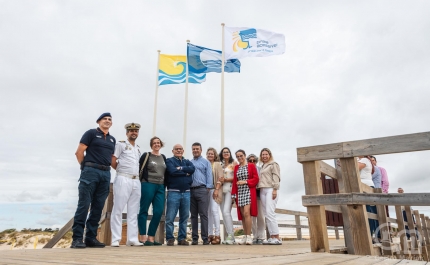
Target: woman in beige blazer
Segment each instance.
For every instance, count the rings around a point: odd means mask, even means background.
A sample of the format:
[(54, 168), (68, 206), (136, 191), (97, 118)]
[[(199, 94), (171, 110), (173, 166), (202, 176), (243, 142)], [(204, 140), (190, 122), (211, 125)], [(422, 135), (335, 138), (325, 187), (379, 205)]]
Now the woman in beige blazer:
[(221, 241), (220, 236), (220, 224), (219, 205), (222, 201), (222, 190), (220, 191), (222, 184), (219, 179), (219, 178), (223, 176), (223, 170), (216, 150), (212, 147), (208, 149), (206, 154), (208, 161), (212, 164), (213, 183), (214, 189), (211, 189), (208, 194), (209, 198), (208, 217), (208, 222), (209, 242), (214, 245), (220, 244)]

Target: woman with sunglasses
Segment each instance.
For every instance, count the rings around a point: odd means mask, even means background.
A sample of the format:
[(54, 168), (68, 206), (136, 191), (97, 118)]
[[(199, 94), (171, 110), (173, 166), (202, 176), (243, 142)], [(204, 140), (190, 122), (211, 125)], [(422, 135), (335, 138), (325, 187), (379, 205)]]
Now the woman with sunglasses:
[[(256, 217), (252, 217), (252, 233), (254, 238), (253, 239), (252, 244), (255, 245), (259, 245), (263, 244), (264, 240), (266, 240), (266, 233), (265, 229), (266, 227), (264, 214), (262, 210), (260, 195), (260, 189), (257, 188), (256, 192), (257, 196), (258, 216)], [(248, 163), (253, 163), (257, 168), (258, 173), (260, 174), (260, 170), (261, 168), (257, 165), (259, 160), (257, 156), (253, 154), (250, 154), (247, 158)]]
[(221, 243), (229, 245), (235, 244), (234, 232), (233, 227), (233, 221), (231, 213), (232, 207), (232, 198), (231, 194), (234, 170), (236, 163), (233, 158), (230, 150), (228, 147), (224, 147), (219, 154), (219, 156), (221, 159), (221, 164), (223, 171), (223, 175), (218, 179), (222, 184), (222, 195), (221, 210), (223, 218), (223, 222), (226, 229), (228, 235), (225, 241)]
[(208, 194), (209, 198), (208, 217), (208, 222), (209, 242), (213, 245), (217, 245), (221, 243), (220, 234), (220, 224), (219, 205), (222, 200), (222, 191), (219, 191), (222, 184), (218, 179), (223, 176), (223, 170), (221, 165), (219, 161), (219, 156), (214, 148), (210, 147), (207, 151), (206, 156), (207, 160), (210, 162), (212, 167), (213, 183), (214, 188), (210, 190)]
[(260, 195), (262, 210), (265, 216), (266, 220), (267, 227), (270, 235), (269, 239), (264, 241), (263, 244), (268, 245), (280, 245), (283, 243), (279, 237), (279, 230), (275, 212), (276, 206), (278, 200), (278, 196), (277, 192), (280, 186), (280, 169), (278, 164), (274, 160), (271, 151), (267, 148), (263, 148), (260, 153), (260, 160), (262, 164), (260, 172), (260, 181), (258, 187), (260, 190)]
[(242, 221), (243, 229), (245, 234), (242, 241), (238, 243), (240, 244), (252, 245), (251, 229), (252, 225), (251, 216), (257, 216), (258, 214), (256, 190), (256, 187), (259, 181), (259, 178), (256, 166), (251, 163), (247, 163), (245, 151), (240, 149), (235, 154), (239, 164), (234, 167), (234, 179), (232, 185), (232, 197), (236, 200), (238, 219)]

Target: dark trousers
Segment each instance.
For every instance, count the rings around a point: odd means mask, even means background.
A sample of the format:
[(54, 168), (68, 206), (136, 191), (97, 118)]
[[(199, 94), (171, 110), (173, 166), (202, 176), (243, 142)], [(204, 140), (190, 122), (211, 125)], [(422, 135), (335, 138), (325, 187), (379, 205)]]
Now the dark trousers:
[(191, 214), (192, 234), (192, 240), (197, 242), (199, 237), (198, 232), (198, 216), (200, 216), (200, 221), (201, 237), (204, 242), (208, 241), (208, 209), (209, 205), (208, 196), (208, 189), (204, 187), (199, 187), (201, 188), (191, 189), (190, 210)]
[[(146, 182), (141, 182), (141, 193), (142, 195), (140, 201), (140, 210), (138, 216), (138, 220), (139, 234), (142, 235), (155, 236), (158, 227), (164, 210), (165, 200), (165, 186), (162, 184), (157, 184)], [(147, 223), (148, 211), (151, 203), (153, 207), (153, 215), (147, 231)]]
[[(97, 231), (103, 208), (107, 197), (109, 193), (110, 183), (110, 171), (103, 171), (95, 168), (85, 167), (81, 172), (79, 181), (80, 181), (78, 188), (79, 192), (78, 206), (74, 218), (74, 223), (72, 228), (73, 232), (73, 240), (79, 239), (83, 240), (84, 228), (86, 227), (85, 237), (89, 239), (95, 239), (97, 235)], [(87, 220), (88, 210), (91, 204), (91, 209)]]
[[(368, 219), (370, 231), (371, 236), (375, 232), (379, 225), (379, 224), (378, 220), (370, 219)], [(367, 212), (377, 214), (377, 210), (376, 205), (366, 205), (366, 210)], [(380, 234), (379, 229), (377, 235), (375, 235), (375, 237), (380, 238)]]

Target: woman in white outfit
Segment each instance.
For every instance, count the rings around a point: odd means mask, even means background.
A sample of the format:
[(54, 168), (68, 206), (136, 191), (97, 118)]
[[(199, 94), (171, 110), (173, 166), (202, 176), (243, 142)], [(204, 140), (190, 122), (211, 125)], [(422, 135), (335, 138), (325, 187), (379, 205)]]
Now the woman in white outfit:
[(223, 199), (221, 203), (221, 209), (223, 218), (223, 222), (225, 226), (228, 236), (225, 241), (221, 242), (224, 244), (229, 244), (227, 245), (235, 244), (234, 232), (233, 227), (233, 221), (231, 213), (232, 207), (232, 197), (231, 195), (232, 183), (234, 176), (234, 168), (237, 163), (233, 159), (230, 149), (225, 146), (221, 151), (219, 155), (221, 159), (221, 164), (223, 171), (223, 175), (219, 179), (222, 184)]
[(219, 161), (219, 156), (214, 148), (210, 147), (207, 151), (206, 156), (207, 160), (211, 163), (212, 168), (213, 180), (213, 184), (214, 188), (209, 190), (208, 197), (209, 204), (208, 211), (208, 224), (209, 242), (214, 245), (218, 245), (221, 241), (220, 236), (220, 217), (219, 212), (220, 204), (222, 200), (222, 190), (220, 191), (222, 184), (218, 179), (223, 176), (223, 170), (221, 165)]
[(278, 164), (274, 160), (271, 151), (267, 148), (263, 148), (260, 153), (260, 160), (262, 164), (260, 172), (260, 180), (258, 186), (260, 190), (260, 196), (262, 208), (263, 213), (265, 214), (267, 227), (269, 231), (270, 237), (269, 239), (264, 241), (263, 244), (272, 245), (278, 245), (283, 244), (279, 237), (279, 230), (275, 212), (277, 202), (279, 197), (278, 192), (280, 184), (280, 169)]

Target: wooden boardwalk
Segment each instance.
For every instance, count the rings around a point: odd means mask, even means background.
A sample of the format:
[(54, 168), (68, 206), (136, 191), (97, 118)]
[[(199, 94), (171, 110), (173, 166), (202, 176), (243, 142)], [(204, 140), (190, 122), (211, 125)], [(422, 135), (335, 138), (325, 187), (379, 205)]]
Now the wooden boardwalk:
[[(280, 246), (243, 246), (239, 245), (227, 246), (223, 245), (215, 246), (205, 246), (201, 245), (195, 246), (177, 246), (169, 247), (165, 245), (157, 247), (130, 247), (122, 246), (118, 248), (107, 247), (103, 249), (86, 249), (80, 250), (67, 248), (63, 249), (59, 248), (31, 250), (6, 250), (0, 251), (0, 264), (23, 264), (27, 265), (38, 264), (79, 264), (83, 265), (92, 264), (170, 264), (258, 264), (266, 265), (279, 264), (310, 264), (314, 265), (325, 264), (427, 264), (427, 262), (419, 261), (402, 260), (371, 256), (363, 256), (340, 254), (316, 253), (310, 251), (309, 241), (286, 241)], [(344, 247), (343, 240), (329, 240), (333, 249)]]

